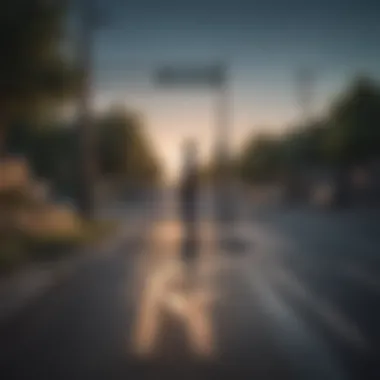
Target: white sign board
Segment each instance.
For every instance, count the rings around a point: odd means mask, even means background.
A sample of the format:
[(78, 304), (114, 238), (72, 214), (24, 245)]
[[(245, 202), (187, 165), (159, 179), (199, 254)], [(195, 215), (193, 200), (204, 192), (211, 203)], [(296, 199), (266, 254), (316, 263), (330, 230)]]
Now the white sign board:
[(190, 86), (196, 86), (219, 87), (225, 82), (225, 68), (219, 65), (187, 66), (165, 66), (157, 70), (155, 78), (156, 83), (161, 86), (171, 87)]

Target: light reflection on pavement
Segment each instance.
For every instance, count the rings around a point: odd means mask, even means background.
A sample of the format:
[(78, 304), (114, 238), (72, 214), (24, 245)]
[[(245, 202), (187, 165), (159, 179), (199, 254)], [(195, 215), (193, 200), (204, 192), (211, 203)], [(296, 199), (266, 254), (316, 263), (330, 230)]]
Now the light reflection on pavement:
[[(255, 300), (254, 313), (267, 314), (267, 322), (273, 325), (273, 331), (278, 331), (274, 337), (273, 344), (286, 354), (288, 362), (299, 372), (306, 376), (317, 373), (325, 378), (345, 378), (333, 352), (329, 352), (328, 348), (320, 338), (308, 327), (303, 328), (298, 316), (288, 302), (294, 300), (311, 310), (333, 335), (337, 336), (354, 349), (367, 349), (367, 340), (360, 330), (337, 306), (333, 305), (307, 286), (303, 279), (299, 278), (290, 258), (294, 257), (297, 247), (297, 243), (265, 227), (241, 222), (217, 232), (210, 223), (203, 223), (199, 250), (200, 256), (193, 278), (181, 260), (181, 242), (183, 238), (178, 221), (159, 222), (153, 229), (151, 238), (146, 240), (152, 243), (144, 262), (146, 280), (140, 301), (136, 318), (137, 323), (134, 332), (133, 351), (139, 355), (160, 357), (160, 351), (166, 337), (161, 328), (165, 312), (178, 320), (186, 331), (187, 342), (192, 348), (194, 354), (209, 358), (218, 357), (219, 342), (215, 324), (222, 316), (213, 314), (213, 309), (221, 304), (231, 304), (231, 294), (235, 292), (235, 302), (239, 302), (244, 311)], [(230, 331), (237, 331), (245, 325), (247, 316), (230, 315)], [(301, 266), (304, 260), (300, 254), (299, 259)], [(296, 342), (297, 350), (293, 349), (292, 342)], [(222, 243), (233, 241), (232, 245)], [(311, 354), (312, 360), (305, 360)]]
[(159, 346), (159, 340), (165, 338), (160, 335), (161, 326), (164, 312), (179, 320), (185, 330), (188, 342), (195, 354), (206, 357), (211, 357), (216, 349), (215, 345), (211, 319), (211, 309), (215, 296), (212, 276), (210, 272), (215, 267), (212, 262), (211, 247), (207, 246), (211, 242), (210, 235), (210, 225), (206, 224), (201, 227), (202, 235), (200, 251), (209, 254), (203, 254), (191, 272), (181, 257), (182, 231), (178, 222), (158, 223), (152, 231), (152, 236), (148, 240), (152, 245), (149, 255), (142, 265), (146, 266), (145, 271), (145, 281), (137, 313), (132, 345), (135, 352), (140, 355), (154, 355)]
[(314, 214), (290, 221), (280, 216), (271, 220), (239, 220), (234, 225), (223, 229), (204, 218), (199, 226), (198, 259), (194, 266), (186, 266), (180, 257), (184, 247), (181, 225), (173, 210), (168, 212), (158, 210), (145, 226), (134, 226), (132, 233), (114, 241), (100, 257), (88, 255), (79, 270), (0, 332), (2, 372), (4, 378), (21, 379), (142, 379), (228, 379), (235, 378), (270, 379), (379, 379), (378, 360), (380, 309), (378, 305), (379, 283), (378, 257), (373, 252), (375, 245), (362, 244), (366, 236), (347, 236), (336, 225), (335, 219), (325, 215), (322, 224)]

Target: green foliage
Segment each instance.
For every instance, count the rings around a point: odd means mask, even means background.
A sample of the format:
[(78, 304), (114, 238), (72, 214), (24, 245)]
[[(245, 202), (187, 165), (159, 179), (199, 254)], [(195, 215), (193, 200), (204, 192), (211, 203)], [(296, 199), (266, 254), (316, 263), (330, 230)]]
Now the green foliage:
[(279, 175), (282, 169), (281, 155), (282, 151), (281, 143), (278, 139), (268, 135), (262, 134), (248, 142), (247, 146), (243, 150), (240, 162), (240, 174), (243, 180), (250, 181), (254, 181), (263, 182), (268, 181)]
[(98, 137), (99, 164), (102, 175), (109, 176), (122, 180), (129, 180), (133, 182), (154, 182), (160, 179), (160, 167), (156, 155), (140, 120), (134, 115), (119, 108), (113, 108), (99, 119), (97, 123)]
[(380, 87), (374, 82), (365, 78), (358, 78), (351, 86), (332, 106), (330, 111), (325, 120), (314, 122), (295, 128), (278, 139), (267, 135), (260, 135), (250, 140), (244, 148), (240, 158), (240, 174), (245, 181), (264, 181), (281, 179), (283, 175), (287, 176), (301, 169), (314, 166), (339, 167), (355, 163), (362, 163), (379, 156), (380, 152)]
[(326, 147), (329, 157), (336, 162), (341, 163), (346, 163), (364, 161), (378, 154), (380, 149), (380, 89), (376, 83), (366, 78), (360, 78), (355, 81), (351, 87), (333, 106), (330, 113), (331, 127), (327, 136)]
[(308, 165), (319, 165), (324, 164), (327, 158), (325, 145), (326, 143), (326, 138), (329, 128), (327, 121), (318, 121), (302, 126), (296, 128), (282, 137), (279, 142), (279, 146), (278, 159), (287, 170), (290, 170)]
[(75, 254), (77, 248), (98, 243), (102, 240), (110, 236), (115, 232), (119, 225), (116, 221), (109, 220), (105, 221), (94, 221), (81, 223), (80, 227), (74, 231), (63, 233), (44, 233), (36, 235), (31, 235), (14, 228), (0, 229), (0, 275), (16, 269), (26, 262), (40, 260), (49, 261), (53, 261), (69, 254)]
[(54, 112), (55, 106), (72, 97), (77, 92), (80, 76), (79, 72), (63, 53), (62, 45), (65, 31), (66, 13), (67, 6), (66, 1), (20, 0), (3, 0), (0, 15), (0, 110), (2, 117), (0, 126), (2, 134), (0, 143), (4, 143), (5, 135), (5, 130), (14, 119), (21, 116), (25, 119), (35, 118), (39, 119), (41, 115)]
[[(115, 180), (135, 182), (155, 182), (160, 181), (161, 169), (152, 144), (139, 118), (123, 109), (115, 108), (95, 119), (94, 125), (96, 145), (94, 153), (97, 158), (99, 174)], [(74, 195), (77, 181), (79, 152), (78, 146), (79, 142), (76, 128), (71, 128), (54, 125), (47, 127), (38, 127), (34, 124), (28, 123), (15, 123), (9, 131), (7, 149), (11, 153), (26, 156), (28, 160), (34, 175), (40, 178), (49, 180), (55, 190), (60, 194), (70, 196)]]
[(38, 206), (37, 202), (31, 198), (29, 193), (24, 190), (20, 190), (11, 189), (5, 190), (0, 192), (0, 207), (2, 211), (5, 210), (9, 211), (13, 210), (22, 209), (30, 209)]
[(55, 125), (51, 125), (47, 127), (39, 127), (33, 123), (20, 123), (13, 124), (9, 131), (6, 148), (8, 153), (24, 156), (27, 158), (33, 173), (36, 177), (49, 180), (60, 192), (66, 195), (73, 195), (73, 188), (75, 180), (77, 163), (77, 135), (75, 130), (71, 128), (65, 128)]
[(0, 236), (1, 245), (0, 250), (0, 274), (9, 272), (13, 270), (23, 262), (25, 258), (24, 251), (24, 245), (21, 239), (12, 239), (9, 237), (4, 237), (4, 238)]
[(116, 230), (118, 226), (117, 222), (110, 220), (105, 221), (84, 221), (79, 225), (77, 229), (63, 233), (62, 232), (52, 233), (45, 233), (37, 235), (33, 235), (25, 236), (24, 240), (26, 241), (26, 255), (31, 259), (53, 260), (67, 254), (73, 253), (76, 248), (92, 244), (96, 244), (113, 234)]

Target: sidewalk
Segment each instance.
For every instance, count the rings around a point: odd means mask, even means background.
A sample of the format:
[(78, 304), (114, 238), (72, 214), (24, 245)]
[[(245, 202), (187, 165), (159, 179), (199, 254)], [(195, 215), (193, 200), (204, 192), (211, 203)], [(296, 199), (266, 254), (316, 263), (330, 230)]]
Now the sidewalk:
[(48, 262), (32, 264), (18, 271), (0, 279), (0, 324), (5, 322), (54, 286), (70, 276), (83, 262), (97, 256), (102, 255), (117, 249), (124, 241), (141, 232), (142, 227), (146, 224), (146, 220), (147, 214), (134, 212), (127, 217), (126, 216), (117, 218), (121, 223), (116, 232), (111, 236), (100, 243), (92, 244), (85, 247), (75, 248), (61, 259)]
[(26, 306), (37, 297), (41, 295), (47, 290), (65, 278), (74, 268), (75, 262), (79, 257), (68, 256), (70, 257), (50, 263), (38, 264), (31, 265), (0, 280), (0, 324), (6, 321), (13, 315)]

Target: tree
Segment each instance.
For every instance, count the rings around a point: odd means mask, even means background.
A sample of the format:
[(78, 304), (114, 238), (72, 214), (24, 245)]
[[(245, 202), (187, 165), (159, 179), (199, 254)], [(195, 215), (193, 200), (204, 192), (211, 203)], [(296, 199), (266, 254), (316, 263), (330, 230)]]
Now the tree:
[(281, 179), (285, 181), (288, 193), (292, 197), (302, 195), (302, 189), (307, 189), (310, 169), (315, 167), (329, 170), (336, 174), (337, 196), (337, 202), (342, 205), (348, 202), (348, 193), (350, 185), (349, 172), (351, 166), (357, 164), (369, 164), (380, 157), (380, 87), (373, 81), (367, 78), (362, 77), (355, 80), (346, 92), (333, 104), (329, 113), (324, 119), (296, 127), (282, 136), (277, 138), (263, 134), (251, 139), (242, 152), (240, 166), (241, 174), (244, 180), (256, 182)]
[(243, 180), (250, 182), (254, 181), (257, 182), (264, 182), (273, 180), (280, 176), (283, 168), (282, 161), (282, 147), (279, 139), (267, 134), (262, 134), (251, 139), (243, 149), (240, 160), (240, 174)]
[(50, 125), (44, 128), (40, 127), (32, 127), (26, 123), (19, 122), (12, 125), (8, 134), (8, 138), (7, 149), (9, 153), (19, 155), (26, 157), (33, 173), (39, 178), (48, 180), (52, 185), (56, 193), (63, 195), (73, 195), (74, 187), (76, 180), (75, 176), (78, 157), (77, 158), (78, 151), (77, 146), (78, 142), (77, 133), (75, 128), (63, 127), (60, 125)]
[(332, 105), (329, 117), (331, 126), (327, 135), (326, 142), (326, 151), (331, 163), (336, 168), (336, 174), (337, 194), (336, 201), (338, 205), (345, 206), (349, 204), (349, 196), (350, 182), (349, 175), (351, 166), (355, 164), (367, 164), (379, 157), (380, 147), (380, 88), (377, 83), (370, 79), (364, 77), (360, 77), (355, 80), (347, 91)]
[(160, 166), (151, 142), (148, 137), (140, 119), (135, 115), (127, 111), (121, 107), (113, 107), (97, 121), (98, 141), (99, 166), (101, 174), (125, 182), (127, 181), (136, 183), (157, 182), (160, 177)]
[(286, 194), (289, 200), (298, 199), (305, 196), (307, 193), (309, 177), (309, 170), (314, 167), (319, 167), (326, 162), (324, 147), (325, 138), (328, 125), (325, 121), (317, 121), (306, 125), (297, 127), (281, 136), (273, 136), (266, 134), (261, 134), (251, 139), (242, 152), (240, 163), (240, 173), (242, 180), (246, 182), (263, 183), (281, 183), (285, 186)]
[(326, 143), (326, 149), (332, 161), (341, 165), (347, 165), (354, 162), (364, 162), (379, 154), (380, 150), (380, 87), (373, 81), (367, 78), (361, 77), (353, 82), (349, 89), (332, 107), (330, 114), (331, 126)]
[(63, 53), (62, 44), (65, 26), (66, 1), (28, 0), (3, 0), (0, 15), (0, 50), (1, 54), (0, 67), (0, 151), (4, 154), (7, 129), (15, 118), (24, 118), (44, 112), (59, 104), (70, 95), (74, 94), (79, 73), (68, 61)]

